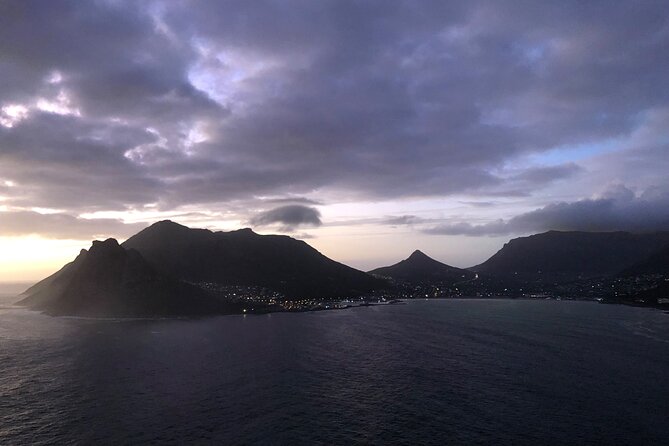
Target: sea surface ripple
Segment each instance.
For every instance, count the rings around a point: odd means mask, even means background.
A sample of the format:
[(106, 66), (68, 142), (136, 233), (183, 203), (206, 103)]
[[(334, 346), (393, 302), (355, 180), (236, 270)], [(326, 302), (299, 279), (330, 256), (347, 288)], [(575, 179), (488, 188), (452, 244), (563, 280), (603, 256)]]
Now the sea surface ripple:
[(669, 434), (669, 316), (659, 311), (584, 302), (504, 300), (430, 300), (397, 305), (312, 313), (217, 317), (191, 320), (93, 320), (51, 317), (9, 306), (0, 307), (0, 444), (328, 444), (511, 444), (666, 444)]

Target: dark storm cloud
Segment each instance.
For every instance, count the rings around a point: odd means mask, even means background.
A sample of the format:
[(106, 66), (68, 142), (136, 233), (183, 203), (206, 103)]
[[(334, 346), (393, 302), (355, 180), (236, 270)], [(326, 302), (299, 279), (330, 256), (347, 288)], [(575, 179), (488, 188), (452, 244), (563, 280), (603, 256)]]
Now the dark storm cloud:
[(116, 219), (84, 219), (65, 214), (41, 214), (36, 212), (19, 211), (17, 212), (0, 212), (0, 236), (12, 236), (37, 235), (47, 238), (72, 239), (90, 239), (111, 237), (118, 238), (127, 238), (147, 226), (143, 224), (126, 224)]
[(490, 235), (525, 234), (550, 230), (577, 231), (627, 231), (634, 232), (669, 231), (669, 189), (650, 188), (638, 196), (625, 187), (620, 186), (611, 190), (599, 198), (568, 202), (554, 203), (533, 211), (521, 214), (509, 219), (480, 225), (475, 225), (465, 222), (442, 224), (423, 230), (430, 234), (457, 235), (468, 235), (473, 236)]
[(285, 230), (289, 231), (300, 226), (320, 226), (322, 223), (320, 216), (320, 212), (315, 208), (301, 205), (286, 205), (262, 212), (253, 217), (250, 221), (251, 225), (256, 226), (267, 226), (279, 224)]
[[(669, 97), (669, 58), (658, 56), (669, 52), (669, 5), (665, 2), (614, 2), (381, 1), (359, 2), (325, 1), (200, 1), (24, 1), (0, 2), (0, 123), (0, 177), (18, 184), (2, 194), (13, 207), (49, 206), (75, 214), (89, 210), (135, 208), (155, 202), (162, 211), (195, 204), (213, 207), (276, 196), (317, 196), (320, 191), (341, 200), (443, 197), (452, 194), (509, 197), (539, 195), (545, 186), (583, 175), (583, 169), (566, 159), (519, 168), (513, 165), (518, 158), (569, 145), (587, 145), (606, 139), (631, 137), (647, 117), (666, 108)], [(631, 163), (629, 168), (652, 170), (666, 154), (666, 140), (659, 150), (645, 150), (645, 165)], [(14, 104), (29, 108), (27, 116), (19, 119), (4, 107)], [(660, 139), (662, 126), (647, 137)]]

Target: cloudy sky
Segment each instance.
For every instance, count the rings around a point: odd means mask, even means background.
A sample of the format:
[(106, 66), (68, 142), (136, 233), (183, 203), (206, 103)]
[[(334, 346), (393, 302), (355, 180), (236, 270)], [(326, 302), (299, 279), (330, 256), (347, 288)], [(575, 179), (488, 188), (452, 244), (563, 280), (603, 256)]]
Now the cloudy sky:
[(416, 248), (452, 265), (470, 266), (484, 260), (510, 238), (548, 230), (669, 230), (669, 4), (665, 1), (356, 1), (239, 1), (7, 0), (0, 2), (0, 281), (37, 279), (61, 266), (96, 237), (125, 238), (154, 221), (169, 218), (187, 225), (226, 230), (249, 226), (261, 233), (283, 233), (302, 238), (332, 258), (365, 269), (396, 262)]

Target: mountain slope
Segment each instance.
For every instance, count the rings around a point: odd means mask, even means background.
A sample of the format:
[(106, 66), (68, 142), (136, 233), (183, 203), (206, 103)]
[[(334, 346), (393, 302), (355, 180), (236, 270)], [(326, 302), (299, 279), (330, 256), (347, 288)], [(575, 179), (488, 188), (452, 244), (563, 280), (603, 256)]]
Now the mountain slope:
[(426, 255), (417, 249), (408, 258), (390, 266), (378, 268), (371, 271), (368, 273), (386, 277), (390, 277), (396, 280), (414, 283), (455, 283), (461, 281), (472, 279), (475, 275), (470, 271), (450, 266), (435, 260)]
[(655, 252), (645, 259), (636, 263), (622, 271), (620, 275), (625, 276), (654, 275), (656, 274), (669, 276), (669, 246), (665, 246), (665, 247)]
[(163, 221), (150, 226), (126, 241), (122, 246), (139, 251), (155, 269), (161, 273), (191, 282), (211, 282), (226, 285), (247, 285), (260, 286), (284, 293), (287, 297), (312, 297), (321, 298), (362, 294), (385, 285), (382, 281), (326, 257), (304, 242), (286, 236), (260, 235), (249, 229), (227, 232), (214, 232), (203, 229), (192, 229), (170, 221)]
[(99, 316), (103, 317), (193, 315), (220, 313), (225, 313), (226, 309), (221, 303), (197, 287), (168, 278), (156, 272), (142, 257), (137, 251), (124, 249), (113, 238), (103, 242), (95, 241), (89, 251), (83, 250), (74, 261), (64, 266), (61, 270), (26, 290), (19, 304), (54, 315)]
[(669, 243), (669, 232), (661, 232), (649, 234), (633, 234), (625, 232), (592, 233), (584, 232), (568, 232), (550, 231), (545, 233), (513, 239), (487, 261), (470, 269), (474, 271), (500, 276), (516, 275), (527, 277), (543, 277), (547, 280), (565, 280), (580, 277), (590, 277), (614, 274), (649, 256), (658, 247)]

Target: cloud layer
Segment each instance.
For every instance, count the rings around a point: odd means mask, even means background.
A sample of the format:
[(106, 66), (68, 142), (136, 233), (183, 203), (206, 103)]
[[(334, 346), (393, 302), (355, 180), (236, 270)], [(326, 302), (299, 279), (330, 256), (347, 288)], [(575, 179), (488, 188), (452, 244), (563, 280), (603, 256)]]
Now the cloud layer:
[(630, 189), (620, 186), (598, 198), (581, 200), (574, 202), (564, 202), (554, 203), (527, 213), (520, 214), (509, 219), (477, 225), (465, 222), (439, 224), (427, 228), (423, 231), (430, 234), (479, 236), (488, 235), (526, 234), (552, 230), (575, 231), (615, 231), (648, 232), (669, 230), (669, 190), (650, 189), (637, 196)]
[(44, 214), (26, 211), (17, 211), (15, 212), (0, 212), (0, 235), (7, 236), (39, 235), (49, 238), (70, 239), (74, 240), (104, 238), (111, 234), (119, 238), (126, 238), (145, 228), (147, 224), (127, 224), (115, 219), (87, 219), (74, 217), (66, 214)]
[(300, 205), (286, 205), (262, 212), (254, 216), (250, 221), (251, 225), (256, 226), (263, 226), (280, 225), (283, 231), (291, 231), (300, 226), (318, 226), (322, 225), (320, 212), (316, 208)]
[[(659, 57), (669, 49), (668, 2), (602, 1), (525, 2), (469, 1), (274, 2), (270, 1), (164, 1), (8, 1), (0, 2), (0, 204), (18, 220), (39, 207), (77, 216), (86, 212), (137, 209), (178, 210), (185, 206), (219, 210), (234, 205), (301, 200), (302, 207), (282, 207), (252, 218), (260, 224), (320, 224), (319, 215), (307, 204), (364, 200), (439, 199), (459, 194), (471, 197), (530, 197), (545, 204), (556, 200), (541, 191), (613, 169), (614, 158), (627, 168), (625, 178), (654, 181), (642, 187), (664, 187), (669, 116), (669, 58)], [(626, 205), (606, 198), (550, 205), (487, 228), (466, 225), (439, 231), (462, 234), (499, 232), (547, 226), (576, 227), (577, 217), (593, 211), (591, 228), (632, 228), (624, 213), (641, 213), (656, 225), (663, 223), (652, 206)], [(615, 140), (639, 142), (616, 147), (618, 153), (592, 171), (573, 159), (570, 150)], [(594, 190), (575, 191), (570, 193), (590, 196)]]

